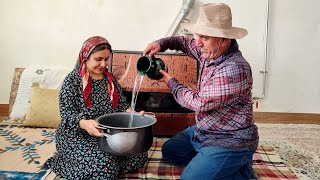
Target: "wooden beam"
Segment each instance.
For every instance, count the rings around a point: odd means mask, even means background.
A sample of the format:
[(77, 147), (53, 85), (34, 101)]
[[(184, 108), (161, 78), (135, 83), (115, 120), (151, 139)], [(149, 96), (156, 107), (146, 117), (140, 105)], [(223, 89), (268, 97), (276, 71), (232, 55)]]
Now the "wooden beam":
[(292, 113), (272, 112), (254, 112), (255, 122), (260, 123), (274, 123), (293, 124), (320, 124), (320, 114), (308, 113)]
[(9, 114), (9, 104), (0, 104), (0, 116), (8, 116)]

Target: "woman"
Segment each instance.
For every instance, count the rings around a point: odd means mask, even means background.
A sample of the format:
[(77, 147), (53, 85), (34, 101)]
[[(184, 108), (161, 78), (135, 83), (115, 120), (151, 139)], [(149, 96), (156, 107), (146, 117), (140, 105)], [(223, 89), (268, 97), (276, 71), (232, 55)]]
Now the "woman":
[(60, 108), (61, 122), (56, 133), (56, 144), (57, 152), (54, 157), (50, 158), (46, 163), (56, 174), (66, 179), (116, 179), (119, 174), (124, 173), (143, 167), (147, 160), (147, 152), (130, 156), (121, 157), (108, 154), (99, 149), (98, 144), (97, 137), (102, 137), (101, 130), (97, 128), (97, 123), (94, 119), (102, 115), (115, 112), (129, 111), (129, 106), (125, 98), (122, 93), (121, 88), (115, 77), (106, 70), (107, 63), (112, 51), (109, 42), (103, 37), (95, 36), (88, 39), (83, 43), (75, 69), (66, 77), (60, 92)]

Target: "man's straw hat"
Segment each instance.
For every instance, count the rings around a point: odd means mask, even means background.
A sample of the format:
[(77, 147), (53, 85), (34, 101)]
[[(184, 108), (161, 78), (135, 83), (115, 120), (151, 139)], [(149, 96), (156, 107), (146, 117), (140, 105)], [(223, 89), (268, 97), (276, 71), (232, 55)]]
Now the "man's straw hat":
[(236, 27), (232, 27), (232, 15), (231, 10), (229, 6), (223, 3), (211, 3), (209, 4), (203, 5), (200, 9), (199, 16), (196, 23), (194, 24), (183, 24), (182, 27), (192, 32), (203, 35), (233, 39), (240, 39), (247, 35), (248, 33), (246, 29)]

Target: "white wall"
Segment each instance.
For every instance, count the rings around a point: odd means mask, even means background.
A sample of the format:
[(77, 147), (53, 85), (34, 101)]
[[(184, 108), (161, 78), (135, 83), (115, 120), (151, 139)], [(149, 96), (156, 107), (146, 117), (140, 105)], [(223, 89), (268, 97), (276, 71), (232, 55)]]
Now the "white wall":
[(297, 1), (287, 0), (271, 0), (270, 7), (269, 49), (268, 58), (268, 69), (267, 90), (265, 99), (261, 102), (261, 109), (266, 111), (289, 112), (320, 113), (320, 60), (319, 56), (320, 48), (320, 15), (318, 12), (320, 5), (320, 0)]
[[(165, 35), (181, 7), (183, 0), (98, 0), (93, 1), (83, 0), (56, 1), (44, 0), (31, 0), (27, 1), (11, 0), (1, 0), (0, 5), (0, 82), (1, 86), (0, 97), (0, 104), (7, 104), (9, 100), (10, 85), (15, 67), (25, 67), (32, 64), (47, 65), (64, 65), (71, 68), (74, 64), (83, 41), (93, 35), (100, 35), (108, 38), (114, 49), (135, 50), (143, 50), (147, 43)], [(268, 45), (269, 51), (267, 55), (265, 53), (266, 38), (265, 34), (266, 20), (266, 5), (268, 0), (243, 0), (239, 2), (228, 0), (220, 1), (225, 2), (231, 6), (234, 17), (234, 25), (244, 27), (249, 30), (249, 35), (239, 42), (241, 50), (252, 66), (254, 75), (254, 95), (261, 96), (263, 75), (258, 71), (262, 70), (266, 56), (268, 58), (267, 71), (267, 84), (265, 97), (259, 101), (259, 108), (255, 111), (291, 112), (320, 113), (320, 78), (319, 73), (320, 62), (316, 56), (319, 49), (317, 43), (320, 39), (320, 15), (316, 14), (317, 8), (320, 4), (317, 0), (309, 0), (308, 3), (294, 2), (287, 0), (270, 0), (269, 35)], [(194, 7), (189, 16), (190, 22), (195, 22), (199, 6), (205, 3), (219, 1), (202, 0), (196, 0)]]
[(141, 50), (152, 40), (165, 36), (170, 26), (182, 5), (182, 0), (78, 0), (30, 0), (26, 1), (16, 0), (0, 0), (0, 7), (0, 85), (0, 104), (7, 104), (9, 100), (10, 87), (15, 67), (25, 67), (32, 64), (43, 65), (64, 65), (72, 68), (76, 60), (82, 44), (88, 38), (95, 35), (99, 35), (107, 38), (110, 42), (114, 49), (137, 50)]

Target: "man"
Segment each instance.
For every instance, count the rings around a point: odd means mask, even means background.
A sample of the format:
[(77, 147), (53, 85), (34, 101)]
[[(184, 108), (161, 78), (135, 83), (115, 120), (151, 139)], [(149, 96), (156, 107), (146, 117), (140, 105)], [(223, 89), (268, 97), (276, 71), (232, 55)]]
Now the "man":
[(182, 84), (168, 73), (162, 70), (160, 71), (164, 76), (160, 81), (166, 82), (177, 102), (181, 105), (194, 111), (195, 113), (196, 125), (188, 128), (180, 133), (169, 139), (162, 147), (162, 152), (164, 160), (169, 163), (185, 166), (180, 179), (234, 179), (238, 180), (251, 178), (253, 174), (251, 163), (253, 154), (258, 146), (258, 135), (257, 126), (254, 124), (252, 102), (252, 76), (251, 67), (242, 55), (238, 48), (237, 39), (243, 38), (247, 33), (246, 29), (232, 27), (232, 17), (230, 7), (225, 4), (219, 3), (212, 3), (204, 5), (200, 9), (199, 16), (195, 24), (188, 24), (184, 27), (197, 35), (197, 40), (180, 36), (163, 38), (154, 42), (150, 43), (144, 51), (144, 54), (149, 53), (150, 57), (158, 52), (170, 49), (180, 50), (197, 60), (199, 63), (198, 72), (199, 76), (196, 90), (192, 90)]

